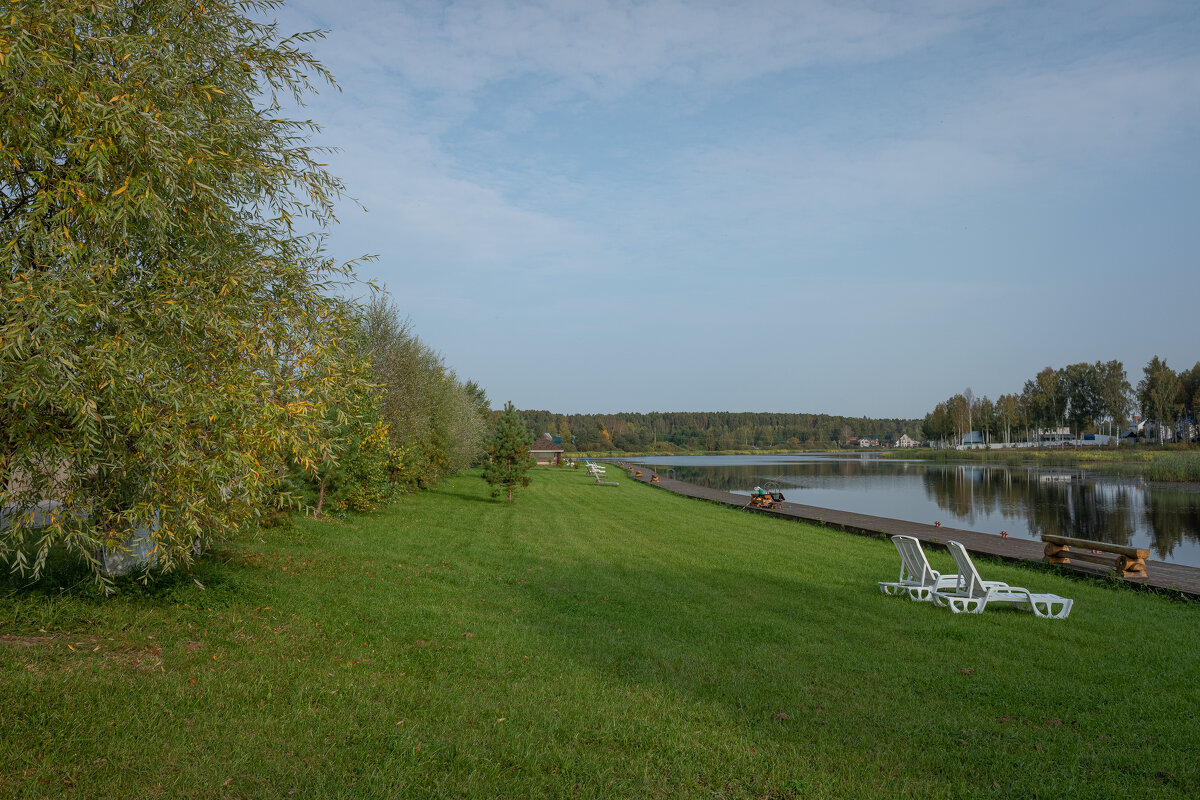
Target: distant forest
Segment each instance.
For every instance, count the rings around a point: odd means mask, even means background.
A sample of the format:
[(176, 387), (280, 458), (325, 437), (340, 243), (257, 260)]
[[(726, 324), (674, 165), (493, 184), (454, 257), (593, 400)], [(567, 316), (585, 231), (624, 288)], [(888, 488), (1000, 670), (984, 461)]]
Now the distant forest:
[(521, 410), (520, 414), (533, 435), (539, 437), (546, 433), (561, 437), (566, 450), (641, 452), (685, 450), (710, 451), (757, 449), (796, 449), (849, 446), (852, 440), (867, 437), (880, 440), (881, 444), (895, 440), (905, 433), (915, 438), (920, 430), (921, 420), (856, 418), (815, 414), (732, 412), (686, 412), (595, 414), (559, 414), (542, 410)]

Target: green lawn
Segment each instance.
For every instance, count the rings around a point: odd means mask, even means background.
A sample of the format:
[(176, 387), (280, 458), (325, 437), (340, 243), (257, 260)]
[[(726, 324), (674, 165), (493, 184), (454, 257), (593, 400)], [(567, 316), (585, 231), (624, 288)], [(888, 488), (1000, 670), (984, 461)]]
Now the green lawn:
[[(513, 507), (492, 499), (478, 475), (464, 475), (431, 492), (405, 497), (386, 514), (272, 530), (214, 553), (192, 576), (103, 599), (69, 572), (32, 591), (0, 583), (0, 798), (697, 797), (1180, 797), (1200, 797), (1200, 607), (1000, 563), (980, 562), (984, 576), (1076, 598), (1069, 620), (1046, 620), (1006, 608), (968, 616), (880, 594), (875, 582), (898, 574), (898, 557), (890, 543), (686, 500), (621, 477), (619, 488), (595, 486), (580, 472), (541, 469)], [(949, 555), (937, 551), (933, 565), (950, 571)]]

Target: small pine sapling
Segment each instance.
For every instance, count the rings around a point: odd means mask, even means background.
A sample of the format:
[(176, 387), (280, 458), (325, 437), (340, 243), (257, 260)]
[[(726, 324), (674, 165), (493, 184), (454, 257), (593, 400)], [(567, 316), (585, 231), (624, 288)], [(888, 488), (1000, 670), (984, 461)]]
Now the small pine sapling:
[(517, 487), (526, 487), (531, 482), (527, 472), (535, 465), (530, 449), (532, 438), (512, 403), (508, 402), (499, 418), (491, 441), (488, 448), (488, 459), (484, 466), (483, 478), (493, 487), (492, 497), (498, 496), (506, 490), (508, 502), (513, 501)]

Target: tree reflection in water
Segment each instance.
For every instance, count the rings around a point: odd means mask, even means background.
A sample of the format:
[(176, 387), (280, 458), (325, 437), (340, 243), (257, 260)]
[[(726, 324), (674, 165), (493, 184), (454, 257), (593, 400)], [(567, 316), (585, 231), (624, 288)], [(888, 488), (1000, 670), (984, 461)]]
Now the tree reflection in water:
[(1162, 486), (1071, 471), (980, 465), (951, 465), (869, 458), (818, 456), (725, 456), (649, 458), (642, 462), (661, 471), (671, 468), (678, 479), (719, 490), (744, 493), (769, 482), (781, 487), (791, 502), (920, 522), (940, 521), (945, 525), (993, 533), (1005, 530), (1015, 537), (1039, 540), (1042, 534), (1054, 534), (1149, 548), (1156, 559), (1200, 567), (1200, 494), (1195, 487)]

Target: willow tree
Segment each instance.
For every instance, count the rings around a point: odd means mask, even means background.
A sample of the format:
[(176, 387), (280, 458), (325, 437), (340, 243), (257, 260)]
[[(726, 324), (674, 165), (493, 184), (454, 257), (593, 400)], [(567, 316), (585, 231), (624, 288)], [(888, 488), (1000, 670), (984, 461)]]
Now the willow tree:
[(260, 19), (278, 3), (162, 0), (9, 0), (0, 16), (0, 453), (0, 555), (17, 570), (38, 576), (51, 549), (60, 544), (87, 560), (103, 581), (98, 555), (149, 531), (157, 564), (168, 569), (190, 562), (197, 542), (254, 520), (289, 454), (314, 465), (329, 456), (321, 431), (328, 417), (328, 390), (358, 379), (329, 350), (328, 329), (338, 330), (344, 310), (326, 292), (350, 271), (323, 258), (319, 237), (342, 187), (318, 162), (322, 154), (309, 143), (314, 124), (290, 119), (280, 109), (332, 79), (302, 47), (319, 32), (285, 38)]

